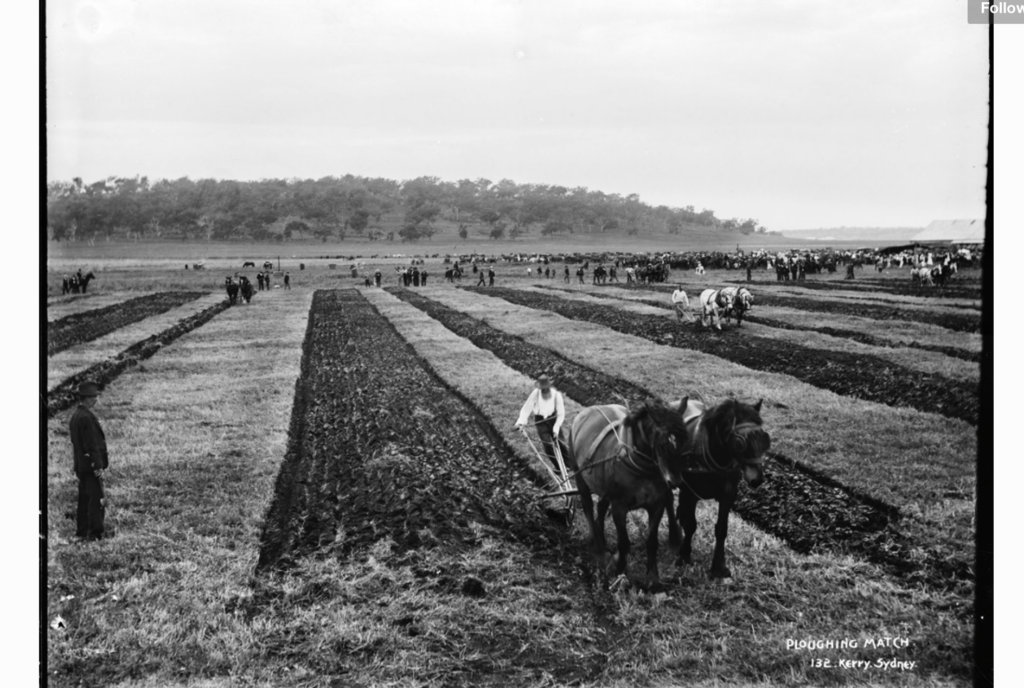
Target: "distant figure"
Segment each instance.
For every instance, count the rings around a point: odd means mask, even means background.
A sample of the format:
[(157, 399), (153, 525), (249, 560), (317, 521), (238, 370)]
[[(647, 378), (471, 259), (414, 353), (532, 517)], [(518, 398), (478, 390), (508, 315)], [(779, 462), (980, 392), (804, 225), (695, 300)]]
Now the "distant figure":
[(375, 284), (377, 287), (381, 287), (381, 282), (382, 276), (381, 272), (378, 268), (374, 274), (374, 278)]
[(579, 284), (584, 284), (584, 278), (585, 270), (582, 266), (578, 268), (576, 273), (577, 275)]
[(264, 276), (263, 272), (258, 272), (257, 276), (258, 284), (258, 290), (260, 291), (264, 290)]
[(426, 270), (425, 269), (421, 271), (420, 276), (421, 285), (426, 286), (428, 274)]
[(271, 273), (267, 272), (264, 276), (265, 285), (267, 290), (271, 290)]
[(186, 262), (185, 266), (185, 270), (188, 270), (189, 268), (188, 264)]
[(494, 286), (494, 282), (495, 274), (493, 267), (489, 267), (488, 270), (489, 286)]
[(570, 284), (570, 269), (568, 265), (566, 265), (564, 269), (564, 282), (568, 284), (569, 282)]
[(846, 275), (845, 279), (854, 279), (854, 266), (852, 263), (847, 265), (846, 270)]
[(486, 274), (482, 269), (479, 274), (479, 278), (478, 282), (476, 286), (485, 286), (486, 284)]
[(291, 288), (290, 287), (290, 276), (288, 272), (285, 272), (284, 277), (284, 286), (286, 290)]

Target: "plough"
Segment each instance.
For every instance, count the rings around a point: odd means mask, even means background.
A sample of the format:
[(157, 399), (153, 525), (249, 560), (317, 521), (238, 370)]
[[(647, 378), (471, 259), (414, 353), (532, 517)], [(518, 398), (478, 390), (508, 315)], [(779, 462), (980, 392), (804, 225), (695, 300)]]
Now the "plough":
[(564, 502), (565, 517), (567, 525), (571, 527), (574, 521), (576, 506), (576, 497), (579, 493), (571, 481), (571, 477), (562, 455), (557, 437), (554, 440), (553, 445), (555, 456), (558, 466), (558, 473), (556, 473), (546, 455), (538, 449), (524, 427), (519, 427), (521, 432), (536, 455), (539, 461), (548, 472), (557, 488), (555, 492), (544, 494), (542, 498), (562, 498)]

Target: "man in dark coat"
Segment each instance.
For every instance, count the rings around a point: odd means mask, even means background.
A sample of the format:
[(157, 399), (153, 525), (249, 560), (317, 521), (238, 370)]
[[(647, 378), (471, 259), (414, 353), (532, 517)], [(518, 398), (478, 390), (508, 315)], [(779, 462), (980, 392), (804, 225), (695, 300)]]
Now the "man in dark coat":
[(488, 274), (489, 286), (494, 286), (495, 272), (490, 265), (488, 268)]
[(108, 466), (108, 456), (104, 433), (92, 409), (96, 405), (100, 391), (98, 385), (92, 382), (83, 382), (78, 388), (79, 405), (70, 420), (70, 436), (73, 447), (73, 470), (79, 480), (76, 536), (92, 540), (101, 539), (104, 535), (105, 499), (101, 474)]
[(290, 276), (288, 272), (285, 272), (284, 277), (284, 286), (286, 290), (291, 288), (290, 287)]

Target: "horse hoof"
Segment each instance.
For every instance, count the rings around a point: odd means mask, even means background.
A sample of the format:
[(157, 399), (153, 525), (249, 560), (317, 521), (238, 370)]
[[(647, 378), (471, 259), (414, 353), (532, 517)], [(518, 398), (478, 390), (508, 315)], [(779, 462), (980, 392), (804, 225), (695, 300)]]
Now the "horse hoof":
[(732, 577), (729, 569), (725, 567), (720, 568), (722, 569), (712, 569), (710, 573), (710, 577), (714, 579), (728, 579)]

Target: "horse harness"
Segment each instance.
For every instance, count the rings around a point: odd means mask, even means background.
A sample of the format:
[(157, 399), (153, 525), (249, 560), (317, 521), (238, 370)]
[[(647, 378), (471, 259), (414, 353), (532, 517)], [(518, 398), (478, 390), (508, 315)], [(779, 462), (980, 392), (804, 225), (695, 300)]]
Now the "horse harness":
[[(656, 461), (646, 453), (638, 451), (632, 441), (633, 429), (625, 424), (625, 417), (613, 421), (606, 415), (604, 410), (599, 408), (608, 424), (598, 435), (590, 445), (587, 455), (591, 457), (609, 433), (614, 433), (619, 445), (619, 451), (607, 458), (580, 468), (574, 473), (573, 477), (600, 464), (612, 461), (621, 460), (624, 467), (630, 472), (639, 477), (650, 478), (652, 473), (650, 469), (644, 469), (636, 460), (637, 455), (653, 463), (655, 468), (654, 472), (660, 476), (656, 468)], [(637, 431), (641, 440), (646, 440), (641, 426)]]

